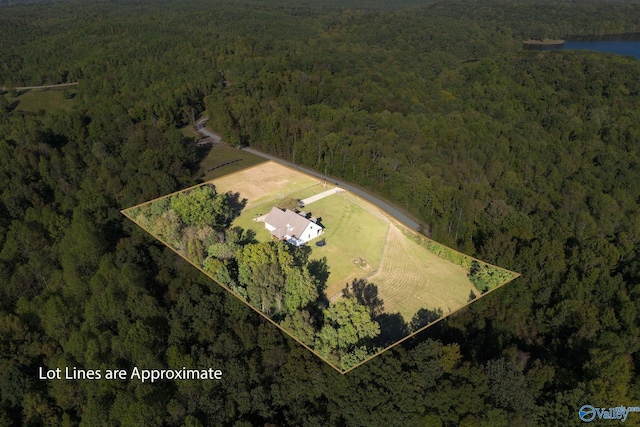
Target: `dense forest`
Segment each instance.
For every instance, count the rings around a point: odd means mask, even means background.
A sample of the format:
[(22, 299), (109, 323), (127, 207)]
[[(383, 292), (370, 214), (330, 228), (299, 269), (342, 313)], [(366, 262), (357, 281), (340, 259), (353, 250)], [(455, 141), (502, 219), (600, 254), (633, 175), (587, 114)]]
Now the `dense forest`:
[[(523, 52), (522, 39), (640, 31), (640, 8), (636, 2), (530, 1), (300, 2), (274, 0), (154, 2), (63, 1), (0, 7), (0, 83), (6, 87), (0, 106), (0, 425), (50, 426), (361, 425), (490, 426), (579, 425), (578, 409), (586, 404), (602, 407), (637, 406), (640, 399), (639, 368), (640, 240), (640, 63), (634, 58), (583, 52)], [(232, 145), (247, 145), (353, 182), (390, 200), (421, 220), (426, 235), (468, 254), (521, 273), (521, 277), (409, 341), (342, 376), (124, 217), (119, 210), (197, 184), (200, 154), (193, 141), (179, 130), (201, 115)], [(224, 373), (222, 381), (46, 381), (38, 379), (38, 367), (101, 369), (220, 368)], [(50, 109), (28, 114), (9, 102), (17, 87), (79, 81), (71, 111)], [(640, 423), (640, 415), (631, 413), (626, 424)]]

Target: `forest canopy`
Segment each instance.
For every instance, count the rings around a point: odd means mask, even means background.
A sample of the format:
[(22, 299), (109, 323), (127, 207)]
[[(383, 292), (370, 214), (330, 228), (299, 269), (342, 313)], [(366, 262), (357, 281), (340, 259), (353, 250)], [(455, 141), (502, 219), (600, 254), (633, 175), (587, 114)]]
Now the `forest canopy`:
[[(634, 58), (586, 52), (523, 52), (522, 39), (638, 32), (640, 8), (636, 2), (480, 2), (452, 1), (415, 4), (262, 1), (194, 2), (92, 2), (70, 1), (0, 7), (0, 83), (7, 88), (0, 101), (0, 425), (441, 425), (445, 426), (578, 425), (580, 406), (613, 407), (640, 400), (639, 369), (640, 202), (640, 63)], [(120, 214), (120, 210), (196, 184), (201, 151), (180, 130), (202, 115), (231, 145), (247, 145), (360, 185), (392, 201), (418, 218), (429, 236), (470, 255), (521, 273), (522, 277), (400, 347), (343, 376), (328, 367), (144, 233)], [(92, 381), (39, 381), (38, 367), (182, 368), (223, 367), (225, 380), (212, 384), (188, 381), (147, 384)], [(26, 111), (18, 109), (18, 87), (79, 81), (71, 110)], [(351, 352), (359, 351), (349, 335), (339, 342), (328, 328), (321, 338)], [(331, 329), (341, 327), (340, 307), (326, 314)], [(304, 333), (305, 314), (291, 319)], [(376, 329), (370, 324), (356, 333), (365, 337)]]

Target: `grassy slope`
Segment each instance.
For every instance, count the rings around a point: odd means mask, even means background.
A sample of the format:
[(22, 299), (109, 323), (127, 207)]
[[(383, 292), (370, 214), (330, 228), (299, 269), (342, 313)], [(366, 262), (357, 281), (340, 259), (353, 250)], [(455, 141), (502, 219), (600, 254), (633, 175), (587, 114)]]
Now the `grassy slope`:
[[(205, 181), (228, 175), (240, 170), (265, 162), (265, 159), (245, 151), (224, 145), (220, 145), (211, 148), (206, 157), (202, 160), (198, 174)], [(239, 161), (220, 167), (216, 166), (235, 160)], [(187, 131), (183, 130), (183, 134), (189, 136), (193, 136)]]
[[(388, 230), (389, 224), (384, 218), (372, 212), (371, 207), (350, 193), (337, 193), (308, 205), (305, 210), (322, 219), (322, 224), (326, 227), (323, 237), (327, 243), (325, 247), (312, 246), (312, 258), (319, 259), (326, 256), (330, 271), (330, 275), (327, 285), (326, 295), (330, 298), (343, 289), (345, 285), (355, 279), (370, 275), (378, 269)], [(359, 258), (366, 261), (366, 265), (358, 265), (353, 262)]]
[(380, 298), (384, 301), (385, 311), (392, 313), (399, 312), (408, 323), (417, 311), (422, 308), (430, 310), (441, 309), (444, 315), (456, 310), (468, 303), (470, 293), (475, 289), (469, 280), (465, 269), (441, 258), (407, 237), (393, 224), (390, 229), (388, 241), (383, 255), (380, 270), (368, 280), (377, 285)]
[[(29, 90), (19, 92), (17, 97), (12, 97), (7, 94), (5, 96), (10, 105), (17, 103), (14, 109), (29, 112), (37, 112), (40, 110), (48, 110), (61, 109), (69, 111), (75, 103), (75, 99), (64, 99), (62, 89), (49, 89), (45, 90)], [(71, 93), (75, 93), (75, 89), (68, 89)]]

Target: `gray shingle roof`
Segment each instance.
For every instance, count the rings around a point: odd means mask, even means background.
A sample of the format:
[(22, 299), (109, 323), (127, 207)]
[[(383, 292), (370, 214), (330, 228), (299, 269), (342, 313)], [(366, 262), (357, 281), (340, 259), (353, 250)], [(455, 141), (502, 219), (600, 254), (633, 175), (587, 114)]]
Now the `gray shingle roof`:
[(308, 219), (288, 209), (284, 210), (284, 211), (274, 206), (265, 219), (265, 223), (275, 228), (271, 233), (274, 236), (280, 239), (289, 236), (299, 238), (302, 234), (310, 222)]

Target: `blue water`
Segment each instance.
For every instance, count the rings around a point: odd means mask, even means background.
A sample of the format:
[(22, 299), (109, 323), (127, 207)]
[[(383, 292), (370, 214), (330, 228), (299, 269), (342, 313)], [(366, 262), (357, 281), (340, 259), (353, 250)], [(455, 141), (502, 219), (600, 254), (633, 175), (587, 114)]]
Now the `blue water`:
[(536, 46), (535, 49), (550, 50), (587, 50), (608, 53), (612, 53), (627, 56), (632, 56), (640, 60), (640, 40), (607, 40), (605, 41), (566, 41), (562, 46)]
[(562, 45), (561, 49), (568, 50), (588, 50), (600, 52), (611, 53), (628, 56), (634, 56), (635, 58), (640, 59), (640, 41), (634, 41), (619, 40), (615, 41), (567, 41)]

